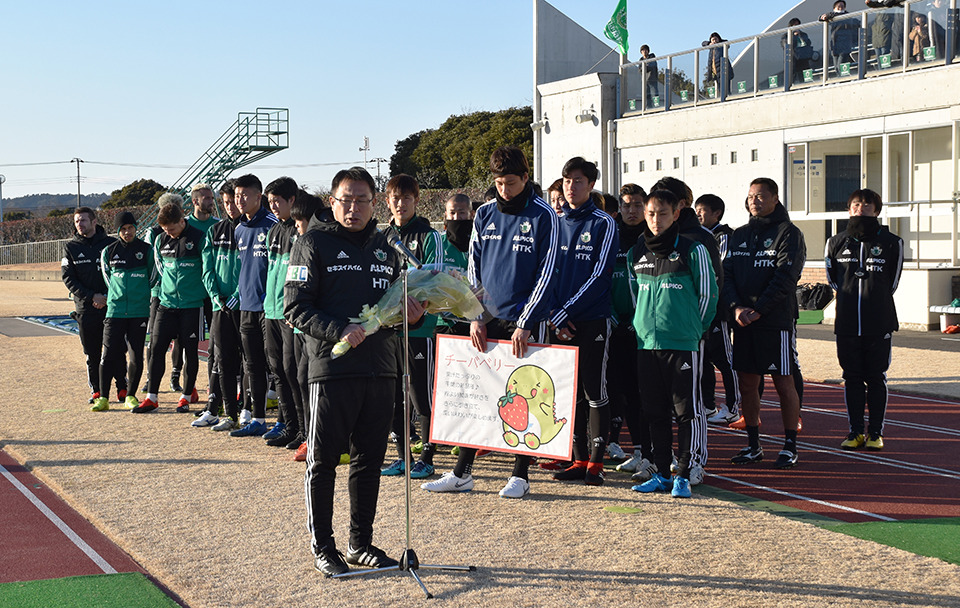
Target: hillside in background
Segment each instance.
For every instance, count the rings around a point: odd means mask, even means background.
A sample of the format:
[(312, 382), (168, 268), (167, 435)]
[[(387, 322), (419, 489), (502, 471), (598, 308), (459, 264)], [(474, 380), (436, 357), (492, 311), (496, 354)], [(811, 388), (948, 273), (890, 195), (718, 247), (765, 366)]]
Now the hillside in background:
[[(76, 194), (55, 194), (43, 193), (3, 199), (3, 209), (5, 213), (16, 211), (30, 211), (33, 217), (44, 217), (52, 209), (76, 208)], [(101, 203), (109, 198), (109, 193), (97, 193), (93, 194), (81, 195), (81, 205), (95, 208), (99, 207)]]

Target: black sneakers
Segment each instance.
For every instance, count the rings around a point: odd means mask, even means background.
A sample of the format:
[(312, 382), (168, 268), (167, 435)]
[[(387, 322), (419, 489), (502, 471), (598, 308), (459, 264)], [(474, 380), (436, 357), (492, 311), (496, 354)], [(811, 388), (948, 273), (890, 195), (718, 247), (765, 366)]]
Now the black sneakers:
[(779, 452), (777, 459), (774, 464), (774, 468), (781, 469), (790, 468), (796, 465), (798, 461), (798, 453), (787, 449), (784, 449)]
[(386, 555), (384, 551), (372, 545), (356, 549), (348, 546), (348, 550), (346, 556), (346, 562), (349, 564), (377, 569), (398, 566), (399, 562)]
[(587, 475), (587, 466), (576, 463), (565, 469), (554, 473), (553, 479), (563, 481), (578, 480), (585, 480)]
[(740, 465), (745, 464), (750, 464), (759, 462), (763, 460), (763, 451), (762, 447), (753, 448), (749, 446), (740, 450), (737, 455), (731, 458), (731, 463)]
[(319, 554), (315, 559), (314, 568), (327, 577), (330, 577), (348, 572), (349, 568), (342, 555), (335, 547), (325, 547), (320, 550)]

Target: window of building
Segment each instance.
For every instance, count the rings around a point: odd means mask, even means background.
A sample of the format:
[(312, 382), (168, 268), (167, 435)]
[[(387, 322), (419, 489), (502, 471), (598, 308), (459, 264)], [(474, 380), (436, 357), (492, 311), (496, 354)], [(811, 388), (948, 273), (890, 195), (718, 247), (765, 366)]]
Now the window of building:
[(692, 155), (691, 160), (691, 166), (693, 167), (697, 167), (698, 165), (698, 156), (696, 155)]
[(758, 149), (752, 149), (751, 152), (751, 161), (756, 163), (759, 159), (759, 154)]
[(639, 161), (638, 166), (638, 172), (644, 172), (645, 170), (645, 161)]
[(714, 166), (718, 164), (718, 154), (716, 153), (711, 153), (711, 165), (715, 165)]
[(680, 157), (674, 157), (673, 160), (673, 167), (676, 171), (676, 169), (680, 169)]
[(656, 169), (657, 171), (661, 171), (662, 169), (662, 159), (657, 159), (656, 162)]
[(735, 151), (731, 151), (730, 154), (730, 163), (732, 164), (736, 164), (737, 162), (737, 152)]
[(629, 164), (628, 162), (624, 162), (623, 165), (623, 173), (628, 173), (629, 171)]

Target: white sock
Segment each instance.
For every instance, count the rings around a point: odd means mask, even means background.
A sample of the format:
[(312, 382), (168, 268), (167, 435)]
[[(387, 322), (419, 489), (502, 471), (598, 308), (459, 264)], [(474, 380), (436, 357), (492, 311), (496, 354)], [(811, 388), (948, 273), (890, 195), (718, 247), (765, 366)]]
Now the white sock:
[(181, 397), (181, 399), (186, 399), (184, 400), (190, 401), (191, 400), (191, 396), (186, 394), (182, 394)]
[(155, 402), (158, 402), (158, 394), (154, 393), (148, 393), (147, 398)]
[(265, 418), (254, 418), (253, 420), (262, 424), (265, 424)]

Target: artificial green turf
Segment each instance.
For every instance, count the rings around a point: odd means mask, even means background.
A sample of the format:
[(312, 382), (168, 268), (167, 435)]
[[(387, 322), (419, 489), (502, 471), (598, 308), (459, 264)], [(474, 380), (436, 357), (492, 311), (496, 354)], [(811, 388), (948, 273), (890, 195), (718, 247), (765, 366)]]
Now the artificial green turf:
[(847, 524), (826, 525), (825, 528), (859, 538), (902, 549), (916, 554), (938, 558), (951, 563), (960, 565), (960, 518), (941, 518), (939, 519), (928, 519), (906, 520), (894, 522), (870, 522)]
[(129, 608), (133, 606), (140, 608), (178, 608), (178, 604), (165, 594), (141, 573), (122, 573), (117, 574), (84, 576), (0, 584), (0, 606), (7, 608), (48, 608), (54, 606), (58, 608)]
[(797, 322), (798, 325), (809, 325), (822, 323), (824, 315), (823, 310), (799, 310), (799, 318)]

